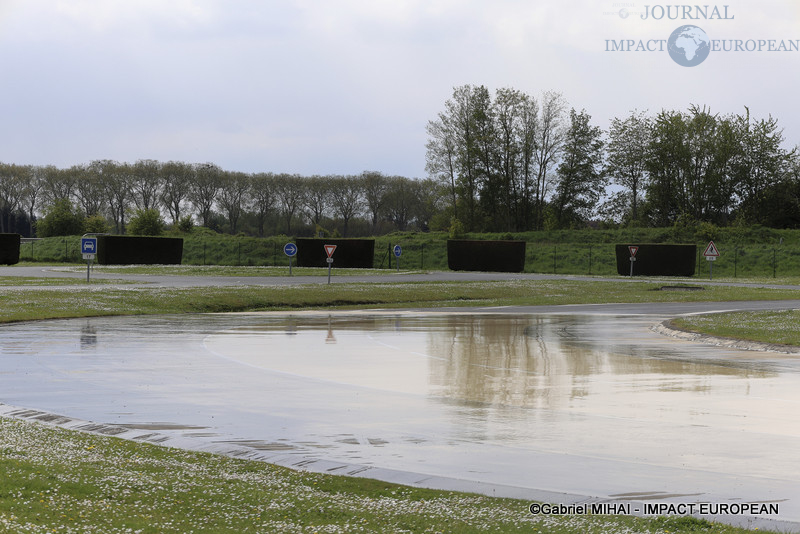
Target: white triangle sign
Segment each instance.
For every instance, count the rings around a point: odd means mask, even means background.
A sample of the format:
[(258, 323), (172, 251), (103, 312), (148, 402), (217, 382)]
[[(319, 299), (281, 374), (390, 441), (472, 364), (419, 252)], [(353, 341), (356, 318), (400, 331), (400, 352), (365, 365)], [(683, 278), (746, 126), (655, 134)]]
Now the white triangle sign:
[(718, 257), (721, 255), (713, 242), (714, 241), (710, 241), (705, 250), (703, 254), (704, 257)]
[(327, 245), (327, 243), (324, 247), (326, 253), (328, 258), (332, 258), (334, 252), (337, 247), (337, 245)]
[(632, 258), (636, 256), (636, 254), (638, 251), (639, 247), (637, 246), (630, 246), (628, 247), (629, 249), (630, 255)]

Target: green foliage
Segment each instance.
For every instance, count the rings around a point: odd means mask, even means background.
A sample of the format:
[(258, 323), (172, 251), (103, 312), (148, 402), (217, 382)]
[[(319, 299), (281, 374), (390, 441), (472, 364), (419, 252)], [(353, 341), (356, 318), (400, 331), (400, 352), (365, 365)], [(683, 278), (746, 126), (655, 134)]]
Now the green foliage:
[(46, 212), (45, 216), (36, 223), (37, 237), (67, 236), (72, 235), (80, 235), (84, 233), (84, 217), (81, 211), (76, 207), (67, 199), (59, 199)]
[(464, 226), (461, 221), (457, 218), (453, 217), (450, 222), (449, 233), (450, 239), (462, 239), (465, 235), (465, 231)]
[(182, 233), (191, 233), (194, 228), (194, 223), (193, 219), (191, 215), (187, 215), (180, 218), (177, 225), (177, 230)]
[(84, 222), (84, 226), (85, 232), (90, 233), (107, 233), (110, 229), (109, 225), (107, 221), (102, 215), (97, 214), (86, 218)]
[(134, 215), (130, 220), (128, 224), (127, 229), (129, 235), (152, 236), (159, 236), (164, 233), (165, 223), (159, 211), (155, 209), (148, 209), (146, 210), (136, 210)]

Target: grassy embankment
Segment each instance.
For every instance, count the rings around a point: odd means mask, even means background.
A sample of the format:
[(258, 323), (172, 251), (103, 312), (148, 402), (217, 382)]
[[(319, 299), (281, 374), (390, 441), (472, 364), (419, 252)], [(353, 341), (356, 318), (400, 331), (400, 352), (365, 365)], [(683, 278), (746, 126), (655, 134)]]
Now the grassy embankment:
[[(698, 247), (697, 276), (703, 278), (709, 275), (709, 263), (700, 256), (710, 238), (714, 240), (722, 255), (714, 264), (714, 277), (767, 277), (800, 278), (800, 230), (775, 230), (763, 228), (711, 228), (702, 226), (698, 229), (652, 228), (631, 228), (612, 230), (566, 230), (497, 234), (466, 234), (469, 239), (518, 239), (527, 241), (525, 272), (571, 274), (616, 275), (614, 245), (618, 243), (655, 243), (670, 242), (695, 243)], [(289, 261), (282, 251), (283, 245), (294, 238), (284, 236), (261, 238), (224, 235), (198, 229), (184, 236), (184, 265), (228, 265), (286, 267)], [(445, 233), (419, 233), (405, 232), (376, 237), (374, 267), (381, 269), (392, 269), (397, 266), (390, 250), (395, 243), (402, 246), (400, 269), (434, 270), (447, 268)], [(80, 261), (78, 236), (63, 238), (59, 237), (23, 244), (20, 259), (27, 261)]]
[[(745, 532), (737, 529), (688, 518), (652, 518), (562, 516), (554, 517), (529, 516), (526, 502), (415, 489), (379, 482), (295, 472), (272, 466), (52, 429), (15, 421), (0, 420), (0, 526), (8, 532), (358, 532), (437, 532), (529, 531), (557, 532)], [(0, 289), (0, 321), (136, 313), (171, 313), (331, 307), (488, 305), (800, 298), (800, 291), (710, 287), (703, 291), (673, 293), (654, 290), (653, 284), (586, 281), (542, 282), (529, 281), (484, 283), (336, 284), (279, 288), (125, 289), (81, 286), (32, 290)]]

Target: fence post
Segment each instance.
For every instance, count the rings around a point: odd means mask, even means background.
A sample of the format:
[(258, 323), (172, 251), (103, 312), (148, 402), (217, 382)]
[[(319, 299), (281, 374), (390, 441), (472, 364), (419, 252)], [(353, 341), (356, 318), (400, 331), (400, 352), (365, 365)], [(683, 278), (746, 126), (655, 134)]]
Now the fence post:
[(424, 270), (424, 243), (422, 243), (420, 249), (421, 247), (421, 255), (420, 270)]
[(734, 278), (737, 278), (737, 271), (738, 251), (738, 246), (735, 246), (734, 261)]
[(203, 241), (203, 266), (207, 265), (206, 264), (206, 243), (207, 242)]
[(557, 274), (557, 245), (554, 245), (553, 260), (554, 269), (552, 273)]
[(776, 278), (776, 250), (773, 246), (773, 278)]

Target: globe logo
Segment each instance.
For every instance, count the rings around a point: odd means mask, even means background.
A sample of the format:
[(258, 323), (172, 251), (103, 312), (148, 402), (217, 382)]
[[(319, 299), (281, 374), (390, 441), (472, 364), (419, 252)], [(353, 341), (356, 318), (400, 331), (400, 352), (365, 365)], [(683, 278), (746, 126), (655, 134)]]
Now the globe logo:
[(693, 67), (699, 65), (708, 57), (710, 50), (710, 40), (707, 34), (699, 27), (692, 25), (685, 25), (679, 27), (670, 35), (667, 46), (670, 57), (678, 64), (685, 67)]
[(620, 18), (625, 19), (629, 16), (629, 13), (627, 9), (625, 8), (621, 8), (618, 13), (620, 17)]

